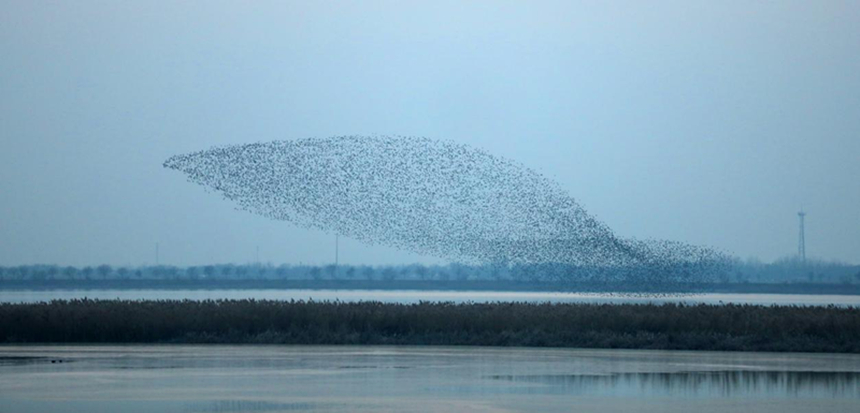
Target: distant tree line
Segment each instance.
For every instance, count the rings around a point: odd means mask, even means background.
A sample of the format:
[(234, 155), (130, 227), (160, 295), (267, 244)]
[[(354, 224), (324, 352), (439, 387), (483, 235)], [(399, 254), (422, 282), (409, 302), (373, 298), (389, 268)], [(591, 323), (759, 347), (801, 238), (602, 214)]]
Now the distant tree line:
[[(383, 281), (404, 280), (457, 280), (462, 281), (478, 279), (489, 280), (514, 279), (525, 279), (526, 272), (514, 273), (512, 268), (491, 265), (483, 266), (470, 266), (454, 263), (447, 265), (436, 265), (426, 266), (418, 264), (390, 266), (366, 266), (336, 265), (332, 264), (320, 266), (304, 265), (238, 264), (219, 264), (183, 267), (166, 265), (129, 267), (123, 266), (115, 267), (108, 265), (78, 267), (50, 265), (26, 265), (7, 267), (0, 267), (0, 280), (32, 280), (36, 281), (57, 280), (259, 280), (375, 280)], [(527, 275), (534, 279), (534, 274)]]
[(818, 259), (801, 260), (798, 256), (789, 256), (777, 260), (771, 263), (764, 263), (757, 259), (737, 260), (732, 263), (731, 269), (719, 279), (723, 282), (747, 282), (766, 283), (789, 282), (821, 283), (860, 284), (860, 265), (851, 265), (836, 261), (829, 261)]
[(0, 304), (0, 343), (237, 343), (453, 345), (674, 349), (681, 350), (784, 351), (860, 353), (860, 308), (738, 305), (628, 304), (553, 304), (511, 303), (461, 304), (430, 302), (414, 304), (388, 304), (376, 302), (259, 301), (255, 300), (155, 301), (82, 300), (26, 304)]
[[(475, 265), (453, 263), (446, 265), (406, 265), (380, 266), (324, 265), (218, 264), (182, 267), (168, 265), (146, 266), (117, 266), (104, 265), (82, 267), (49, 265), (28, 265), (0, 267), (0, 281), (40, 281), (63, 280), (80, 281), (103, 280), (176, 280), (195, 281), (218, 280), (335, 280), (392, 281), (416, 280), (421, 281), (506, 281), (530, 283), (559, 283), (588, 281), (596, 271), (613, 271), (552, 264), (518, 265), (495, 264)], [(808, 260), (804, 262), (794, 258), (784, 258), (771, 263), (763, 263), (755, 259), (737, 260), (709, 279), (711, 283), (779, 283), (792, 282), (860, 284), (860, 266), (819, 260)], [(647, 274), (619, 269), (618, 282), (648, 280)], [(683, 282), (683, 275), (674, 281)]]

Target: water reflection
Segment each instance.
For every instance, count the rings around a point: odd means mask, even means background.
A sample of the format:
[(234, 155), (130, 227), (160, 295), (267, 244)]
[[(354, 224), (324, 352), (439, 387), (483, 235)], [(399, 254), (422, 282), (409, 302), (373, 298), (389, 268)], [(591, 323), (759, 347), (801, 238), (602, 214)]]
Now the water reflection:
[(47, 361), (48, 359), (44, 357), (20, 356), (0, 356), (0, 366), (7, 365), (19, 365)]
[(860, 354), (749, 353), (454, 347), (322, 346), (238, 346), (130, 345), (126, 346), (0, 346), (0, 410), (4, 413), (44, 413), (114, 412), (135, 413), (322, 411), (330, 412), (425, 411), (437, 412), (536, 411), (569, 412), (574, 405), (581, 411), (622, 412), (718, 413), (728, 411), (752, 411), (764, 413), (804, 413), (812, 411), (860, 411)]
[(185, 409), (186, 412), (211, 412), (215, 413), (234, 412), (258, 412), (281, 411), (291, 412), (296, 411), (308, 411), (331, 410), (337, 406), (329, 404), (303, 402), (289, 403), (274, 403), (265, 401), (249, 400), (221, 400), (209, 402), (189, 404)]
[(687, 395), (736, 397), (741, 396), (782, 394), (788, 396), (821, 397), (860, 397), (860, 373), (853, 372), (801, 371), (751, 371), (697, 371), (620, 373), (600, 375), (501, 375), (489, 376), (493, 379), (525, 383), (536, 383), (562, 387), (574, 392), (602, 393), (671, 396)]

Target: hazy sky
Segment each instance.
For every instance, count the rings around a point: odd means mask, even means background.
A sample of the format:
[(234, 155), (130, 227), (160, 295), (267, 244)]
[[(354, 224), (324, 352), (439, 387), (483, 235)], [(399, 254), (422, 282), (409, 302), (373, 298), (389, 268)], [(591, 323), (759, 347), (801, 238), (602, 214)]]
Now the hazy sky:
[[(0, 266), (30, 263), (135, 265), (154, 262), (155, 242), (160, 242), (161, 263), (253, 262), (258, 245), (262, 262), (327, 263), (333, 259), (334, 237), (235, 210), (233, 205), (160, 165), (171, 155), (227, 144), (350, 134), (416, 135), (462, 142), (520, 162), (558, 180), (584, 207), (624, 237), (661, 238), (713, 246), (744, 257), (757, 256), (767, 261), (797, 252), (797, 209), (807, 209), (807, 251), (812, 256), (860, 263), (860, 1), (556, 2), (517, 1), (340, 2), (0, 1)], [(372, 264), (433, 261), (428, 258), (341, 238), (341, 262)]]

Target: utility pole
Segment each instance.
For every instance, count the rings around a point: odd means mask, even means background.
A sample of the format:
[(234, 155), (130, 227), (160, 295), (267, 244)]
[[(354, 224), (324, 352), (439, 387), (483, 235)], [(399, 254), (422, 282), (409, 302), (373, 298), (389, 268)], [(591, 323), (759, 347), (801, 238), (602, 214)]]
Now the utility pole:
[(799, 222), (799, 230), (798, 251), (798, 255), (803, 263), (805, 264), (806, 260), (805, 243), (805, 233), (804, 222), (806, 213), (802, 210), (798, 212)]

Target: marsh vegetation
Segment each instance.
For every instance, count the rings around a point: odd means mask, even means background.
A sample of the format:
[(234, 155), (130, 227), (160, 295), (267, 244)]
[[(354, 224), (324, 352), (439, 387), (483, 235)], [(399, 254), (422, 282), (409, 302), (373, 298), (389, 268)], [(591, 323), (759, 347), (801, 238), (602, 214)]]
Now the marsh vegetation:
[(734, 305), (630, 304), (438, 303), (403, 304), (372, 302), (261, 301), (253, 300), (183, 301), (84, 300), (28, 304), (0, 304), (0, 342), (9, 343), (248, 343), (327, 344), (462, 345), (749, 351), (787, 351), (860, 353), (860, 308)]

